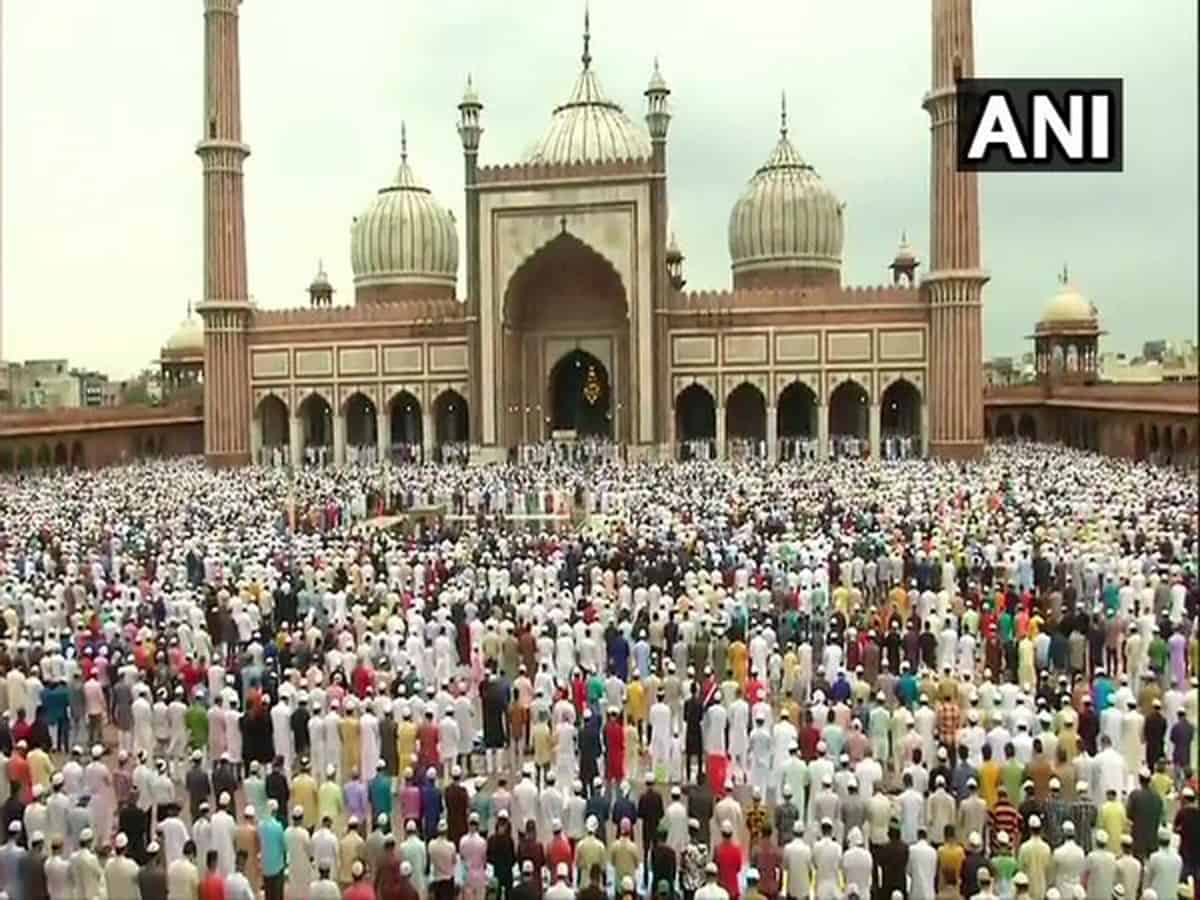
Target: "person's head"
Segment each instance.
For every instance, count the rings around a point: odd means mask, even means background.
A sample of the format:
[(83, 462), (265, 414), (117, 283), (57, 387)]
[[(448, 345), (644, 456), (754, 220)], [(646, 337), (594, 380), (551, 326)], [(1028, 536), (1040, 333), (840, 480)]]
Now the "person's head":
[(206, 869), (210, 872), (216, 871), (219, 861), (219, 856), (218, 851), (214, 849), (207, 850), (206, 859)]
[(197, 854), (197, 846), (193, 840), (187, 840), (184, 845), (183, 851), (186, 858), (194, 861)]

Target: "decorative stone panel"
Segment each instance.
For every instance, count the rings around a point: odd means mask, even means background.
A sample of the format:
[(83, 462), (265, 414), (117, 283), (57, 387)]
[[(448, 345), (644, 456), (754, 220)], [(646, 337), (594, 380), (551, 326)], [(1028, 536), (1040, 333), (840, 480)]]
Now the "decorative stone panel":
[(672, 364), (678, 366), (703, 365), (707, 366), (716, 365), (717, 361), (715, 335), (689, 335), (687, 336), (673, 336), (672, 341)]
[(921, 330), (907, 330), (903, 331), (887, 330), (879, 330), (878, 335), (878, 357), (881, 361), (910, 360), (922, 360), (925, 356), (925, 333)]
[(424, 370), (422, 345), (416, 344), (385, 347), (383, 351), (383, 369), (385, 374), (410, 374), (419, 373)]
[(821, 387), (821, 376), (819, 372), (801, 372), (792, 374), (784, 373), (776, 373), (774, 377), (773, 405), (778, 405), (778, 399), (789, 386), (795, 383), (804, 384), (811, 390), (818, 403), (823, 402)]
[(692, 375), (675, 375), (672, 381), (672, 407), (680, 394), (694, 384), (703, 387), (712, 397), (715, 405), (718, 401), (717, 378), (716, 374), (703, 373)]
[(748, 384), (757, 389), (763, 396), (765, 404), (769, 406), (773, 403), (769, 388), (771, 379), (767, 373), (730, 373), (722, 375), (722, 385), (721, 402), (724, 406), (728, 401), (729, 395), (743, 384)]
[(288, 352), (285, 350), (269, 351), (270, 352), (258, 351), (252, 353), (252, 377), (256, 379), (279, 378), (286, 378), (289, 374), (290, 369)]
[(352, 375), (372, 375), (376, 373), (377, 367), (377, 351), (375, 347), (350, 347), (348, 348), (340, 348), (338, 352), (338, 371), (341, 376)]
[(873, 382), (871, 371), (840, 371), (826, 373), (826, 391), (820, 402), (828, 403), (830, 398), (839, 385), (847, 381), (853, 381), (860, 385), (865, 391), (869, 400), (874, 401)]
[(811, 332), (807, 333), (784, 333), (775, 335), (775, 357), (776, 363), (784, 364), (789, 363), (815, 363), (819, 361), (820, 355), (820, 342), (818, 333)]
[(731, 334), (723, 336), (723, 360), (726, 365), (762, 365), (768, 363), (768, 344), (766, 332), (755, 334)]
[(420, 382), (411, 382), (407, 383), (389, 383), (384, 386), (384, 395), (389, 406), (401, 393), (408, 393), (420, 404), (424, 405), (426, 401), (425, 385)]
[(459, 372), (467, 370), (467, 352), (465, 344), (432, 344), (428, 346), (429, 362), (429, 368), (431, 372)]
[(295, 369), (297, 377), (317, 377), (333, 375), (333, 354), (329, 348), (323, 349), (295, 350)]
[(870, 332), (858, 332), (832, 331), (826, 333), (826, 358), (831, 362), (869, 362), (872, 357)]

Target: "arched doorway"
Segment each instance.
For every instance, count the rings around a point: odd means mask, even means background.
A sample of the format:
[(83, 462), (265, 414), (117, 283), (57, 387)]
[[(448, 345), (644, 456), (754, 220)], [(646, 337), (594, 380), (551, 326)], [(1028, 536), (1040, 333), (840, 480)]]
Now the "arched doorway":
[(333, 462), (333, 419), (331, 406), (320, 394), (310, 393), (301, 404), (298, 411), (302, 426), (302, 442), (305, 463), (323, 465)]
[[(492, 382), (511, 386), (504, 402), (510, 413), (501, 418), (500, 440), (508, 446), (550, 438), (552, 431), (573, 431), (580, 435), (609, 436), (623, 442), (629, 439), (630, 392), (634, 381), (629, 343), (630, 324), (625, 287), (611, 261), (565, 229), (531, 255), (514, 272), (506, 287), (503, 309), (504, 337)], [(530, 418), (531, 412), (540, 406), (543, 412)], [(582, 396), (585, 388), (595, 403)]]
[(847, 380), (838, 385), (830, 397), (829, 406), (829, 431), (832, 456), (863, 457), (869, 449), (869, 416), (867, 392), (858, 382)]
[(392, 397), (389, 404), (390, 420), (390, 443), (393, 459), (399, 462), (413, 462), (420, 458), (421, 449), (423, 445), (423, 424), (421, 404), (414, 395), (407, 391), (401, 391)]
[(68, 462), (68, 452), (65, 444), (59, 442), (54, 446), (53, 463), (55, 467), (65, 467)]
[(819, 430), (817, 397), (811, 387), (801, 381), (793, 381), (780, 393), (777, 403), (777, 433), (780, 445), (779, 455), (784, 461), (798, 458), (816, 459), (816, 436)]
[(601, 361), (592, 354), (581, 349), (576, 349), (561, 357), (551, 371), (549, 385), (549, 404), (552, 433), (572, 432), (579, 437), (597, 437), (610, 438), (612, 434), (611, 386), (608, 371)]
[(85, 466), (84, 450), (82, 442), (77, 440), (72, 445), (70, 455), (70, 464), (74, 469)]
[(725, 403), (725, 438), (728, 456), (735, 459), (765, 456), (766, 428), (767, 424), (766, 401), (760, 389), (747, 382), (743, 382), (730, 392)]
[(289, 458), (287, 449), (290, 441), (288, 411), (282, 399), (273, 394), (268, 394), (260, 401), (257, 412), (261, 437), (261, 463), (276, 465), (286, 463)]
[(0, 474), (9, 473), (15, 468), (16, 459), (12, 448), (8, 446), (0, 447)]
[(899, 379), (888, 386), (881, 397), (880, 422), (881, 442), (880, 453), (884, 459), (905, 459), (920, 456), (922, 443), (921, 398), (918, 389), (906, 379)]
[(1010, 441), (1015, 437), (1016, 431), (1014, 422), (1010, 413), (1002, 413), (997, 417), (994, 432), (994, 438), (998, 441)]
[(1152, 424), (1149, 429), (1148, 436), (1148, 445), (1149, 457), (1151, 461), (1156, 463), (1160, 461), (1160, 452), (1161, 450), (1159, 430), (1157, 425)]
[(25, 445), (20, 448), (17, 453), (17, 463), (16, 465), (18, 470), (29, 470), (34, 464), (34, 453), (32, 447)]
[(438, 395), (434, 403), (435, 433), (439, 458), (444, 462), (455, 462), (466, 463), (468, 459), (469, 424), (467, 403), (459, 393), (451, 388)]
[(681, 390), (675, 401), (676, 436), (680, 446), (681, 459), (708, 458), (713, 457), (716, 434), (715, 402), (712, 395), (702, 384), (694, 383)]
[(1145, 426), (1142, 424), (1138, 424), (1135, 429), (1134, 442), (1134, 457), (1135, 461), (1144, 461), (1147, 457), (1147, 439)]
[(37, 450), (36, 465), (40, 468), (46, 468), (50, 466), (52, 459), (52, 454), (48, 444), (40, 444)]
[(1037, 429), (1036, 422), (1030, 414), (1025, 413), (1020, 416), (1018, 422), (1017, 431), (1018, 435), (1022, 440), (1033, 441), (1037, 441)]
[(343, 409), (346, 432), (346, 462), (372, 462), (378, 443), (377, 420), (376, 406), (372, 400), (360, 392), (355, 392), (346, 399)]

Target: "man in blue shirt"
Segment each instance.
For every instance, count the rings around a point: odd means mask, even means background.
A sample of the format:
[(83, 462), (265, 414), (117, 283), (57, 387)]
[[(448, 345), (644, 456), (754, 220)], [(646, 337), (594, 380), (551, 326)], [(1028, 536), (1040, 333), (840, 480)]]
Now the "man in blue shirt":
[(258, 830), (261, 848), (264, 891), (265, 900), (282, 900), (284, 893), (284, 875), (287, 863), (287, 852), (283, 828), (278, 817), (278, 802), (273, 799), (268, 802), (269, 815), (260, 821)]

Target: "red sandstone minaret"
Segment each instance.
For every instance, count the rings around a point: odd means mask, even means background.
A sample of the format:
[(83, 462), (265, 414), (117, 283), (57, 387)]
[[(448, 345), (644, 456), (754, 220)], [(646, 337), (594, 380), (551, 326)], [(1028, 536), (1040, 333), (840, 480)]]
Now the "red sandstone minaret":
[(982, 289), (989, 276), (980, 268), (978, 183), (976, 173), (956, 171), (956, 79), (974, 76), (972, 0), (932, 0), (932, 83), (923, 103), (931, 118), (931, 231), (930, 270), (923, 281), (930, 306), (929, 353), (930, 454), (941, 458), (974, 459), (982, 454), (984, 441), (982, 381)]
[(210, 465), (238, 465), (250, 462), (250, 414), (249, 365), (246, 331), (252, 308), (248, 299), (242, 165), (250, 150), (241, 140), (238, 17), (239, 0), (205, 0), (205, 78), (203, 135), (195, 150), (203, 164), (204, 190), (204, 273), (203, 302), (197, 307), (205, 326), (204, 444), (206, 458)]

